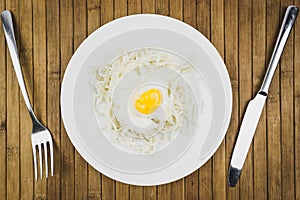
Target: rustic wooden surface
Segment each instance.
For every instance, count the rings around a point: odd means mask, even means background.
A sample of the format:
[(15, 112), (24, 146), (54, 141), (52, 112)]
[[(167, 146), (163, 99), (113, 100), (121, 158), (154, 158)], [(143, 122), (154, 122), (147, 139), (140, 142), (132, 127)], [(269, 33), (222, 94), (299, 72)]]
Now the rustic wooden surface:
[[(16, 36), (25, 80), (30, 98), (37, 115), (51, 130), (55, 144), (55, 176), (45, 180), (34, 181), (31, 144), (30, 142), (31, 122), (19, 89), (5, 42), (3, 31), (0, 31), (0, 180), (0, 199), (129, 199), (133, 200), (144, 199), (172, 200), (181, 199), (300, 199), (300, 23), (298, 19), (285, 48), (280, 64), (272, 83), (268, 100), (262, 115), (239, 182), (235, 188), (228, 187), (226, 183), (228, 166), (240, 123), (247, 104), (259, 88), (278, 33), (279, 28), (286, 6), (290, 4), (300, 5), (300, 0), (210, 0), (60, 0), (1, 0), (0, 10), (8, 9), (13, 12)], [(100, 26), (114, 19), (135, 13), (155, 13), (170, 16), (184, 21), (197, 29), (213, 43), (226, 63), (231, 80), (233, 92), (233, 108), (231, 122), (226, 137), (213, 157), (201, 168), (185, 178), (166, 185), (147, 187), (130, 186), (113, 180), (99, 173), (86, 163), (73, 147), (65, 131), (60, 115), (59, 95), (61, 82), (68, 62), (75, 50), (85, 38)]]

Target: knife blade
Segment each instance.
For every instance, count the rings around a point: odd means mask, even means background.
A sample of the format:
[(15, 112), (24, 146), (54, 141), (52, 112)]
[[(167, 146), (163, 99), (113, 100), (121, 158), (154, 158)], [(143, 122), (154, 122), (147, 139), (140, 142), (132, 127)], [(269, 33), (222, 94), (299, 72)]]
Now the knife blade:
[(234, 187), (237, 183), (241, 174), (242, 168), (247, 156), (258, 123), (266, 100), (268, 95), (269, 88), (277, 66), (285, 45), (293, 26), (298, 14), (299, 10), (295, 5), (291, 5), (287, 7), (283, 21), (279, 33), (269, 64), (268, 68), (261, 87), (254, 99), (250, 101), (246, 109), (240, 128), (238, 136), (233, 152), (229, 168), (228, 177), (228, 182), (229, 186)]
[(239, 178), (243, 165), (247, 156), (248, 151), (250, 147), (255, 131), (261, 115), (267, 96), (263, 94), (258, 93), (254, 99), (250, 101), (246, 109), (240, 129), (240, 130), (237, 141), (236, 142), (231, 161), (229, 169), (229, 184), (230, 186), (234, 186)]

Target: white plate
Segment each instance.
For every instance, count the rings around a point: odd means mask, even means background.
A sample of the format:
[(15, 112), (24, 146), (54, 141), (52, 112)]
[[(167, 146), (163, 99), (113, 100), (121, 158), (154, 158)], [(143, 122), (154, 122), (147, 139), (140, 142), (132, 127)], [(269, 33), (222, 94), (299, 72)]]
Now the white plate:
[[(146, 14), (148, 15), (133, 15), (115, 20), (101, 27), (88, 37), (75, 52), (69, 63), (63, 80), (61, 94), (61, 107), (63, 121), (69, 137), (76, 149), (87, 162), (100, 172), (114, 179), (125, 183), (137, 185), (158, 185), (177, 180), (191, 173), (203, 165), (215, 152), (225, 136), (230, 119), (232, 106), (232, 96), (230, 80), (224, 62), (212, 44), (200, 33), (189, 25), (175, 19), (163, 16)], [(201, 74), (209, 91), (212, 109), (208, 110), (207, 117), (203, 117), (196, 134), (192, 137), (176, 139), (168, 148), (150, 156), (136, 155), (125, 152), (113, 146), (101, 133), (94, 113), (92, 101), (93, 95), (89, 82), (89, 75), (88, 70), (92, 67), (104, 65), (124, 52), (134, 49), (144, 47), (152, 47), (166, 50), (179, 55), (190, 62)]]

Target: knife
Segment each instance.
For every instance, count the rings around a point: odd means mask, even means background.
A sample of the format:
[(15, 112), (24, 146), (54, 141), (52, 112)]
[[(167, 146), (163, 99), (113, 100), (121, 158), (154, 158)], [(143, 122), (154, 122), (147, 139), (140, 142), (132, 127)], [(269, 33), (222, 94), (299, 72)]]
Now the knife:
[(287, 7), (285, 14), (274, 49), (270, 60), (268, 68), (261, 87), (254, 99), (251, 100), (248, 105), (241, 124), (237, 140), (235, 145), (230, 164), (229, 168), (228, 177), (228, 182), (229, 186), (234, 187), (238, 181), (241, 173), (242, 168), (246, 158), (258, 123), (268, 94), (269, 87), (277, 66), (285, 45), (293, 26), (298, 14), (299, 10), (295, 5), (291, 5)]

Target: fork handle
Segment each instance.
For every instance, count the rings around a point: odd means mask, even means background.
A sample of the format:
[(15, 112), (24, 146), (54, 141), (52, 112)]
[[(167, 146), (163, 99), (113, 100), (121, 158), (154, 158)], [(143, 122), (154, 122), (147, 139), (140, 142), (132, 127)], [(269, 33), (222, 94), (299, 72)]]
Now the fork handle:
[(31, 118), (36, 118), (31, 105), (30, 102), (27, 92), (23, 77), (19, 59), (16, 42), (14, 32), (12, 17), (11, 12), (7, 10), (6, 10), (1, 13), (2, 25), (4, 30), (5, 36), (10, 54), (15, 72), (17, 77), (18, 82), (26, 105), (30, 114)]

